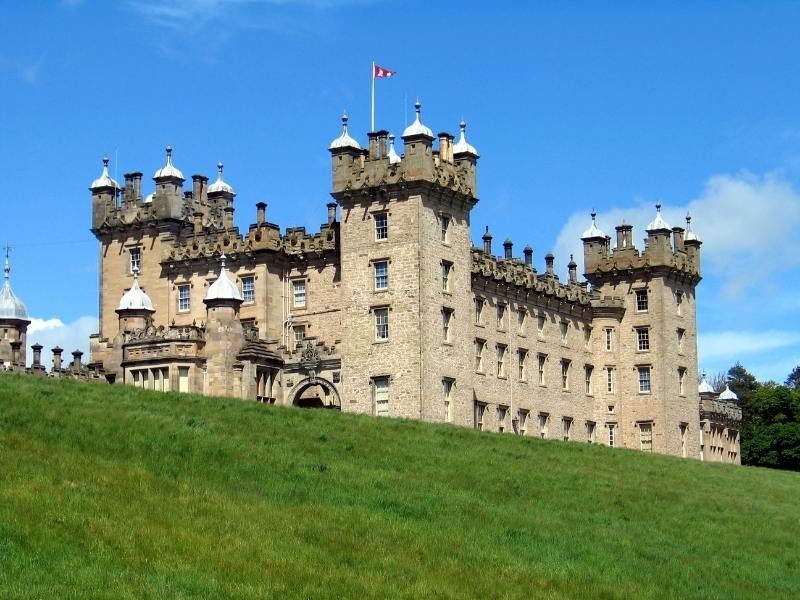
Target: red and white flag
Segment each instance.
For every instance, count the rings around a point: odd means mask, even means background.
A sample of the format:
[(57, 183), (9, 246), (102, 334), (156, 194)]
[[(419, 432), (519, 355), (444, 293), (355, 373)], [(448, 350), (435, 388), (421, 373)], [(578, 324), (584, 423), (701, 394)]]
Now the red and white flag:
[(373, 70), (374, 68), (373, 74), (375, 78), (387, 78), (396, 75), (397, 71), (392, 71), (384, 68), (374, 64)]

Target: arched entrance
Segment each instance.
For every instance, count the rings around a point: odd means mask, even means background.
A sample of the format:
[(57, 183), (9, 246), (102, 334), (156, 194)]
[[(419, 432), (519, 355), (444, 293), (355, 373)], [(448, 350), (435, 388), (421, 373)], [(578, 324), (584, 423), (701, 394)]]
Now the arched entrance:
[(292, 399), (292, 405), (304, 408), (324, 408), (341, 410), (341, 401), (337, 390), (329, 381), (316, 377), (308, 377), (297, 383), (289, 394)]

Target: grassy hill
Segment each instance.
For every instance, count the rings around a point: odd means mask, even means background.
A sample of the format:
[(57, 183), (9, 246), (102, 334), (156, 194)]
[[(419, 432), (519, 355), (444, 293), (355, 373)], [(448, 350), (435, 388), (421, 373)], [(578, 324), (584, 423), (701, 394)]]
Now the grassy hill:
[(174, 394), (149, 393), (131, 388), (5, 375), (0, 377), (0, 597), (244, 597), (361, 598), (662, 597), (800, 597), (800, 474), (717, 465), (586, 445), (482, 433), (460, 428)]

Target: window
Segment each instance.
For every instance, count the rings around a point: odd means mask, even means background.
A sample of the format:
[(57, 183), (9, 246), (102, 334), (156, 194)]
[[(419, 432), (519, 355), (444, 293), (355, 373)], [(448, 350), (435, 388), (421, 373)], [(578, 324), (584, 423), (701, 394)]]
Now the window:
[(679, 291), (675, 291), (676, 307), (676, 312), (678, 316), (682, 315), (683, 292)]
[(546, 320), (544, 315), (538, 315), (537, 318), (537, 328), (538, 334), (541, 338), (543, 335)]
[(529, 412), (526, 410), (519, 409), (518, 414), (518, 431), (519, 435), (524, 436), (526, 435), (527, 428), (527, 424)]
[(545, 385), (545, 366), (547, 355), (543, 354), (538, 354), (538, 369), (539, 385)]
[(484, 302), (483, 298), (476, 297), (474, 303), (475, 301), (475, 322), (477, 325), (481, 325), (481, 319)]
[(450, 276), (452, 269), (452, 263), (444, 261), (441, 263), (442, 275), (442, 290), (448, 293), (449, 289), (449, 282)]
[(374, 311), (375, 315), (376, 331), (376, 340), (385, 340), (389, 338), (389, 308), (379, 308)]
[(584, 345), (586, 350), (590, 350), (590, 344), (591, 340), (592, 328), (588, 325), (584, 327)]
[(650, 393), (651, 389), (650, 370), (650, 366), (641, 366), (637, 367), (639, 380), (639, 393)]
[(388, 288), (388, 261), (377, 261), (373, 263), (375, 276), (375, 290), (384, 290)]
[(686, 445), (686, 440), (688, 425), (688, 423), (681, 423), (680, 426), (681, 453), (681, 456), (685, 458), (687, 456)]
[(680, 367), (678, 369), (679, 391), (679, 395), (685, 395), (685, 382), (686, 368)]
[(244, 303), (253, 303), (255, 299), (255, 286), (254, 282), (255, 280), (254, 276), (246, 276), (242, 278), (242, 295)]
[(186, 312), (190, 310), (190, 284), (183, 284), (178, 286), (178, 308), (179, 312)]
[(613, 347), (613, 328), (605, 328), (605, 351), (612, 351)]
[(474, 423), (475, 429), (482, 430), (483, 428), (483, 420), (485, 412), (486, 406), (485, 404), (476, 401), (474, 408)]
[(614, 393), (614, 367), (606, 367), (606, 375), (607, 393)]
[(442, 381), (442, 386), (444, 403), (445, 413), (445, 419), (448, 423), (452, 421), (452, 395), (454, 380), (449, 378), (444, 378)]
[(178, 391), (184, 393), (189, 393), (189, 367), (183, 367), (178, 367)]
[(560, 325), (561, 341), (562, 345), (567, 343), (567, 338), (569, 326), (569, 322), (561, 322)]
[(607, 410), (608, 412), (613, 414), (615, 411), (615, 405), (607, 405)]
[(607, 423), (608, 433), (608, 445), (612, 448), (616, 446), (616, 431), (617, 427), (616, 423)]
[(636, 308), (637, 312), (644, 312), (648, 311), (648, 290), (636, 290)]
[(378, 213), (374, 215), (375, 225), (375, 240), (384, 240), (388, 239), (388, 217), (387, 213)]
[(594, 443), (595, 439), (595, 430), (596, 426), (595, 422), (588, 421), (586, 422), (587, 436), (587, 442), (590, 444)]
[(592, 383), (593, 365), (585, 365), (585, 393), (588, 395), (592, 395), (593, 392), (592, 387)]
[(680, 328), (676, 330), (677, 339), (678, 352), (683, 352), (683, 343), (685, 335), (685, 330)]
[(374, 384), (375, 406), (375, 412), (377, 416), (389, 416), (389, 377), (375, 377), (373, 380)]
[(450, 223), (450, 217), (445, 215), (440, 216), (441, 232), (441, 241), (447, 244), (448, 240), (448, 234)]
[(505, 377), (505, 366), (506, 346), (501, 344), (496, 345), (497, 359), (497, 377)]
[(141, 271), (141, 248), (137, 247), (133, 247), (129, 249), (130, 267), (130, 273), (133, 273), (135, 271)]
[(506, 308), (506, 305), (501, 303), (497, 305), (496, 311), (496, 315), (497, 329), (504, 329), (504, 320)]
[(521, 336), (525, 334), (526, 310), (525, 308), (520, 308), (517, 312), (517, 318), (518, 332)]
[(450, 341), (450, 327), (451, 321), (453, 314), (453, 309), (447, 308), (442, 308), (442, 327), (443, 341), (448, 342)]
[(306, 284), (305, 280), (295, 280), (292, 282), (293, 288), (293, 297), (294, 307), (301, 308), (306, 306)]
[(569, 441), (573, 419), (569, 417), (562, 417), (563, 437), (563, 441)]
[(539, 433), (541, 438), (545, 438), (547, 435), (549, 420), (549, 413), (539, 413), (538, 417), (539, 423)]
[(485, 341), (481, 340), (475, 340), (475, 370), (478, 372), (482, 372), (482, 360), (483, 350), (485, 345)]
[(526, 365), (527, 351), (523, 349), (519, 349), (517, 352), (518, 362), (518, 377), (520, 381), (526, 381)]
[(562, 359), (561, 364), (561, 368), (562, 390), (569, 390), (569, 375), (570, 361), (566, 359)]
[(497, 410), (498, 424), (498, 431), (502, 434), (505, 430), (505, 421), (508, 409), (507, 407), (503, 406), (499, 406)]
[(640, 449), (645, 452), (652, 452), (652, 423), (639, 423), (640, 441)]
[(293, 325), (294, 338), (295, 346), (302, 343), (305, 339), (305, 325)]
[(645, 327), (636, 328), (638, 351), (647, 351), (650, 349), (649, 338), (649, 328)]

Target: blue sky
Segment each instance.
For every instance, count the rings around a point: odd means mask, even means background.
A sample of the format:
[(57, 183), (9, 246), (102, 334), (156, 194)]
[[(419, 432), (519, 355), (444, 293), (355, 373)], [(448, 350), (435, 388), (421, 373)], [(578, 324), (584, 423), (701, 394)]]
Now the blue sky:
[(377, 126), (400, 133), (417, 95), (423, 103), (423, 121), (435, 131), (455, 131), (462, 115), (468, 122), (468, 138), (480, 151), (478, 204), (473, 213), (473, 236), (476, 242), (487, 224), (499, 242), (510, 236), (518, 253), (529, 242), (540, 269), (546, 252), (555, 251), (557, 269), (565, 275), (569, 252), (581, 253), (578, 238), (596, 207), (599, 225), (609, 233), (623, 218), (634, 224), (637, 241), (660, 199), (668, 222), (678, 224), (689, 208), (703, 245), (704, 278), (698, 289), (700, 367), (713, 374), (740, 361), (761, 379), (783, 380), (800, 358), (800, 136), (800, 35), (800, 4), (785, 2), (543, 2), (517, 3), (248, 0), (136, 0), (113, 2), (73, 1), (6, 4), (0, 39), (0, 188), (0, 241), (14, 244), (12, 283), (35, 319), (30, 340), (85, 348), (97, 315), (97, 245), (89, 231), (90, 199), (87, 186), (100, 172), (102, 154), (110, 154), (112, 174), (141, 169), (149, 192), (152, 173), (164, 162), (163, 146), (173, 145), (175, 163), (183, 172), (212, 174), (219, 159), (237, 192), (236, 223), (243, 228), (255, 220), (255, 202), (267, 201), (270, 221), (316, 229), (324, 220), (330, 180), (327, 145), (339, 132), (339, 116), (344, 108), (351, 114), (351, 132), (365, 143), (369, 122), (370, 61), (398, 71), (398, 77), (378, 82)]

